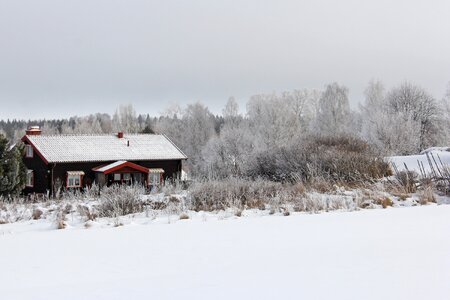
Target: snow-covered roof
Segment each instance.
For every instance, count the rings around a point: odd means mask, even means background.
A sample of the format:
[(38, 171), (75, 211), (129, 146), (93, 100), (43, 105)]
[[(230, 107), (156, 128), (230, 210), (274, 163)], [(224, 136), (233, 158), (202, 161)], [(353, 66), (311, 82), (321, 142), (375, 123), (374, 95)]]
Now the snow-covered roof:
[(149, 173), (149, 169), (147, 168), (131, 162), (125, 161), (119, 161), (112, 163), (102, 166), (94, 168), (93, 171), (102, 173), (107, 174), (108, 174), (114, 171), (127, 167), (145, 173)]
[(115, 135), (25, 135), (24, 140), (29, 141), (48, 163), (61, 162), (85, 162), (118, 161), (165, 160), (170, 160), (187, 159), (186, 155), (164, 135), (154, 134), (125, 134), (123, 138), (119, 138)]
[(116, 161), (116, 162), (103, 166), (99, 168), (95, 168), (95, 171), (100, 172), (104, 172), (108, 170), (116, 167), (126, 163), (126, 161)]

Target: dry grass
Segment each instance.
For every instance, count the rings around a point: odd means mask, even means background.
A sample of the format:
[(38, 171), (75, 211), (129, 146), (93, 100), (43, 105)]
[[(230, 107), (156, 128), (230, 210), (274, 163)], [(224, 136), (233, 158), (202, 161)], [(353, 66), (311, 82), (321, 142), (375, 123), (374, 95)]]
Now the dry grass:
[(305, 190), (314, 191), (318, 192), (319, 193), (332, 193), (336, 190), (333, 184), (330, 180), (327, 180), (322, 177), (315, 177), (307, 182)]
[(180, 220), (186, 220), (190, 218), (188, 214), (184, 213), (182, 213), (179, 217)]
[(425, 205), (429, 203), (436, 203), (436, 197), (433, 188), (430, 186), (428, 186), (419, 192), (419, 202), (421, 205)]
[(417, 191), (418, 179), (418, 175), (416, 172), (410, 171), (400, 171), (402, 172), (398, 172), (395, 176), (397, 183), (398, 190), (402, 193), (409, 194), (414, 193)]
[(391, 198), (387, 197), (382, 197), (377, 200), (377, 204), (381, 205), (384, 208), (388, 208), (386, 207), (390, 206), (392, 207), (394, 203), (393, 202)]

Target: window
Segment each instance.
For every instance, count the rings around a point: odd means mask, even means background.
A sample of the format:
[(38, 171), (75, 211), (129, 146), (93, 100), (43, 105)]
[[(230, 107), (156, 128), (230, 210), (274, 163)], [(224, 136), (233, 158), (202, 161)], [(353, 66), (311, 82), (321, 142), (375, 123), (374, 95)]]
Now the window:
[(121, 174), (119, 173), (115, 173), (114, 176), (114, 181), (121, 181)]
[(123, 176), (123, 180), (126, 181), (130, 181), (131, 179), (131, 174), (129, 173), (124, 173)]
[(82, 187), (82, 178), (84, 174), (84, 172), (82, 171), (70, 171), (68, 172), (67, 173), (67, 188), (75, 188)]
[(28, 158), (32, 158), (33, 156), (33, 147), (30, 145), (26, 145), (25, 147), (26, 157)]
[(151, 186), (155, 186), (160, 185), (163, 183), (162, 180), (162, 175), (164, 174), (164, 170), (161, 168), (151, 168), (149, 169), (148, 180), (148, 185)]
[(150, 173), (149, 176), (149, 185), (159, 185), (161, 181), (160, 178), (161, 180), (161, 173)]
[(28, 187), (34, 187), (34, 172), (31, 170), (27, 170), (26, 185)]

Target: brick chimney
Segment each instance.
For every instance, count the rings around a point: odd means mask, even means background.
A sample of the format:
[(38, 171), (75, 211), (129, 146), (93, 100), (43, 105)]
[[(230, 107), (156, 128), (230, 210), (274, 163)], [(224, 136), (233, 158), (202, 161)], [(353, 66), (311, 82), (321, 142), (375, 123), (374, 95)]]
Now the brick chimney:
[(26, 131), (26, 135), (41, 135), (42, 132), (41, 131), (39, 126), (30, 126)]
[(124, 133), (121, 131), (117, 133), (117, 137), (120, 139), (123, 138)]

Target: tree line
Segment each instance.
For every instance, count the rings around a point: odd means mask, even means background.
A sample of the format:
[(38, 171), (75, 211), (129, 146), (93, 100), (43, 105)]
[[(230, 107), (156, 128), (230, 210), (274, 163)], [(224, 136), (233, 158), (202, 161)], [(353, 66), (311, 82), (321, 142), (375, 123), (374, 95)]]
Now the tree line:
[[(87, 116), (56, 120), (14, 120), (0, 121), (0, 131), (11, 141), (19, 141), (28, 125), (40, 125), (44, 134), (96, 134), (123, 131), (130, 133), (163, 133), (175, 142), (189, 158), (185, 168), (194, 177), (220, 178), (230, 176), (267, 176), (280, 180), (293, 174), (303, 176), (323, 170), (326, 161), (330, 162), (330, 168), (335, 165), (330, 148), (336, 154), (343, 149), (350, 153), (361, 150), (363, 155), (381, 156), (415, 154), (431, 146), (445, 146), (450, 144), (450, 87), (442, 100), (435, 99), (424, 89), (407, 81), (387, 90), (380, 81), (371, 81), (365, 91), (365, 97), (357, 109), (351, 110), (348, 97), (349, 88), (334, 82), (325, 86), (323, 90), (301, 89), (277, 93), (253, 95), (247, 102), (243, 115), (236, 100), (231, 96), (220, 115), (215, 115), (202, 103), (189, 104), (184, 107), (173, 105), (158, 116), (137, 114), (132, 105), (121, 105), (113, 115), (97, 113)], [(331, 177), (334, 171), (327, 169)]]

